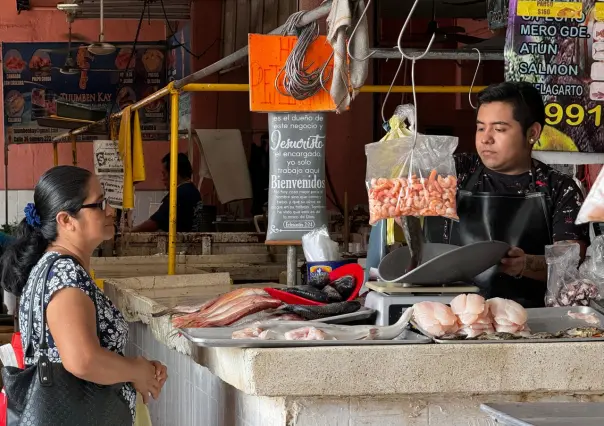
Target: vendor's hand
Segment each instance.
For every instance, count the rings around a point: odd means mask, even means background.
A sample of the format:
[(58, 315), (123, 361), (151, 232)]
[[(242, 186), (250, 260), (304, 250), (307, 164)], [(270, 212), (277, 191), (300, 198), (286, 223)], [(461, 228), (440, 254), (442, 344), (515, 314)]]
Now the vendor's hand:
[(134, 360), (134, 371), (136, 379), (133, 382), (133, 386), (141, 395), (145, 404), (149, 403), (149, 398), (151, 395), (154, 399), (158, 399), (161, 388), (160, 383), (157, 378), (157, 369), (155, 365), (144, 357), (136, 357)]
[(167, 367), (160, 362), (153, 360), (155, 361), (151, 361), (151, 362), (154, 366), (156, 370), (156, 378), (160, 385), (160, 392), (167, 380), (168, 376), (167, 371)]
[(524, 272), (526, 265), (526, 256), (525, 252), (521, 249), (517, 247), (512, 247), (507, 253), (506, 257), (501, 260), (500, 272), (504, 273), (511, 276), (516, 277), (520, 276)]

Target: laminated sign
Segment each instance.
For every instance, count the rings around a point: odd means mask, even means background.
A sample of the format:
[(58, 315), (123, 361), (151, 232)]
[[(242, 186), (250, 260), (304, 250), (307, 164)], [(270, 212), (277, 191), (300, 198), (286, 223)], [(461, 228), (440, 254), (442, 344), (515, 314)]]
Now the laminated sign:
[(327, 223), (325, 176), (325, 159), (326, 115), (321, 113), (269, 113), (269, 122), (270, 141), (269, 150), (270, 167), (269, 186), (269, 203), (267, 241), (301, 241), (302, 236), (311, 230), (319, 228)]
[(104, 189), (107, 202), (114, 208), (122, 209), (123, 201), (123, 191), (124, 169), (123, 162), (118, 150), (118, 142), (110, 140), (98, 140), (93, 142), (93, 152), (95, 173)]
[(505, 51), (505, 77), (507, 81), (522, 81), (532, 83), (541, 93), (545, 102), (546, 124), (536, 149), (550, 151), (604, 152), (604, 134), (601, 130), (604, 99), (604, 2), (540, 1), (511, 0), (509, 4), (510, 17), (507, 32)]

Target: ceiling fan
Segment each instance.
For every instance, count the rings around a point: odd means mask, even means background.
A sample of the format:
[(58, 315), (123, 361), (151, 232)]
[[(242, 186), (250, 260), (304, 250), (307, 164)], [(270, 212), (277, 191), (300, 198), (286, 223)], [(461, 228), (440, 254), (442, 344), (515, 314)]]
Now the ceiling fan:
[[(77, 62), (71, 53), (85, 47), (82, 46), (74, 48), (71, 47), (73, 38), (72, 25), (75, 17), (73, 14), (67, 13), (68, 30), (67, 37), (68, 41), (68, 45), (67, 49), (44, 49), (42, 50), (48, 53), (64, 53), (67, 55), (63, 66), (59, 67), (53, 67), (53, 69), (58, 69), (61, 74), (68, 75), (75, 75), (79, 74), (83, 71), (91, 72), (117, 72), (117, 70), (103, 69), (83, 69), (78, 66)], [(80, 35), (76, 35), (79, 37), (84, 37)]]
[(432, 0), (432, 19), (428, 24), (426, 32), (422, 34), (420, 33), (411, 34), (410, 41), (418, 41), (420, 42), (430, 38), (434, 33), (436, 36), (435, 43), (453, 42), (470, 45), (484, 41), (485, 39), (464, 34), (466, 32), (465, 28), (458, 26), (450, 26), (440, 27), (436, 19), (436, 1)]
[(88, 50), (91, 54), (98, 55), (109, 55), (115, 52), (116, 48), (115, 46), (111, 44), (104, 41), (104, 1), (100, 0), (100, 22), (99, 41), (92, 43), (88, 46)]

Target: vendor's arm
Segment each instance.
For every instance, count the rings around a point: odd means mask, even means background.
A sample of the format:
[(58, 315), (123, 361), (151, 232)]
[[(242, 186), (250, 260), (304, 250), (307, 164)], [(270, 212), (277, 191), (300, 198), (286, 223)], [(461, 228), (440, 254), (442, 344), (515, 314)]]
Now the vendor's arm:
[(146, 232), (167, 231), (169, 222), (169, 205), (166, 198), (162, 202), (158, 210), (147, 220), (139, 225), (132, 228), (131, 232)]
[(149, 219), (131, 229), (131, 232), (154, 232), (158, 231), (158, 223), (151, 219)]
[[(589, 230), (588, 225), (576, 225), (575, 221), (583, 202), (583, 195), (575, 183), (569, 177), (560, 182), (552, 192), (553, 207), (552, 222), (552, 237), (555, 244), (568, 244), (576, 243), (580, 245), (581, 260), (584, 258), (589, 239)], [(526, 254), (518, 248), (513, 248), (502, 261), (502, 272), (515, 276), (520, 275), (540, 281), (547, 281), (547, 264), (543, 255), (534, 255)]]

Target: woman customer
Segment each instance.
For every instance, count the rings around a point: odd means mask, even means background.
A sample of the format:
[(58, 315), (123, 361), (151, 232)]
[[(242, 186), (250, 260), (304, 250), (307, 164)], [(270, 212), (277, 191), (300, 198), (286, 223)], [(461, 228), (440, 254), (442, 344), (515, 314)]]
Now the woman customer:
[[(123, 402), (129, 407), (131, 418), (125, 418), (124, 426), (134, 423), (137, 390), (146, 404), (150, 396), (157, 399), (167, 378), (166, 367), (157, 361), (150, 361), (142, 357), (125, 357), (124, 352), (128, 337), (128, 326), (123, 316), (106, 296), (96, 286), (89, 273), (92, 253), (102, 241), (112, 238), (114, 230), (114, 211), (106, 202), (103, 189), (98, 179), (88, 170), (71, 166), (59, 166), (49, 170), (40, 179), (34, 190), (34, 202), (27, 205), (24, 218), (18, 228), (17, 237), (0, 258), (1, 282), (3, 288), (20, 297), (19, 321), (24, 351), (28, 343), (26, 339), (32, 343), (33, 352), (25, 355), (25, 366), (36, 365), (40, 352), (41, 332), (46, 333), (48, 350), (44, 351), (52, 363), (61, 363), (67, 372), (85, 381), (101, 385), (123, 384), (119, 393)], [(31, 339), (27, 339), (28, 315), (33, 302)], [(47, 276), (36, 278), (52, 258), (59, 256), (51, 265)], [(40, 301), (43, 285), (45, 291), (43, 310)], [(92, 419), (88, 424), (102, 424), (102, 421)], [(45, 314), (47, 328), (41, 330)], [(30, 293), (35, 285), (33, 299)]]

